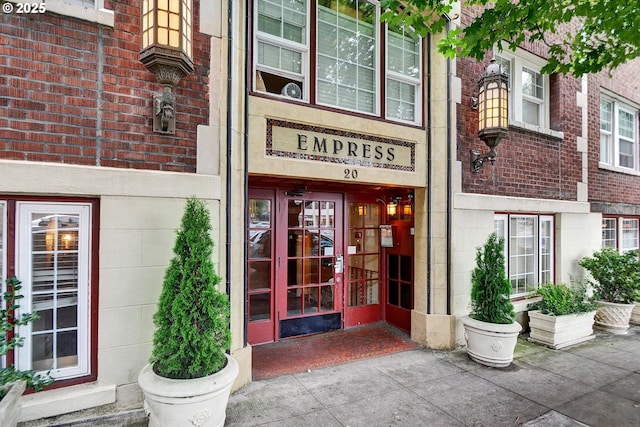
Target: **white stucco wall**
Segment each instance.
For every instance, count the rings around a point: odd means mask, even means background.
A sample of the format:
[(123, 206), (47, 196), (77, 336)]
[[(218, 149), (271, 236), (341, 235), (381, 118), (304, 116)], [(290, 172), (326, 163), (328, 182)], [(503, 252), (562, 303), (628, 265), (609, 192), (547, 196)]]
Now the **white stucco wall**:
[[(476, 248), (484, 244), (489, 234), (494, 231), (494, 213), (501, 212), (535, 214), (553, 214), (555, 218), (555, 281), (568, 283), (571, 277), (583, 277), (583, 270), (576, 262), (583, 256), (588, 255), (600, 247), (601, 214), (589, 212), (589, 204), (584, 202), (560, 201), (459, 193), (455, 193), (453, 199), (453, 228), (452, 245), (454, 294), (453, 301), (453, 310), (456, 317), (456, 344), (464, 345), (463, 332), (460, 318), (469, 314), (471, 286), (471, 273), (475, 265)], [(517, 313), (526, 310), (526, 302), (514, 303)]]
[[(99, 280), (98, 333), (98, 352), (97, 381), (23, 396), (21, 400), (23, 407), (20, 421), (41, 418), (116, 402), (122, 407), (141, 406), (142, 395), (137, 385), (137, 375), (150, 357), (153, 329), (152, 317), (156, 309), (165, 271), (171, 257), (177, 229), (184, 209), (185, 198), (192, 195), (207, 201), (210, 208), (216, 251), (213, 259), (218, 259), (223, 243), (219, 242), (219, 216), (220, 180), (218, 176), (77, 166), (17, 161), (0, 161), (0, 193), (6, 194), (97, 198), (100, 202), (100, 213), (93, 213), (93, 221), (99, 221)], [(220, 264), (215, 268), (220, 274)]]

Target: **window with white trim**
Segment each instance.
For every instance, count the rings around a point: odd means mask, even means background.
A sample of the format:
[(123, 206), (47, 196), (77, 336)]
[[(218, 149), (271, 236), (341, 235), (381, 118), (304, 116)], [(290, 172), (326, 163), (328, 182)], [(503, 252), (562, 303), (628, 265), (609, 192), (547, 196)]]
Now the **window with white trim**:
[(638, 109), (617, 99), (603, 95), (601, 95), (600, 106), (600, 163), (633, 170), (640, 170), (638, 157), (639, 153), (638, 122)]
[(511, 121), (522, 123), (545, 129), (549, 128), (549, 77), (540, 71), (545, 64), (544, 60), (521, 50), (515, 52), (505, 51), (495, 54), (496, 61), (507, 75), (509, 79), (509, 114)]
[(633, 250), (640, 249), (640, 217), (620, 216), (607, 216), (602, 218), (602, 247), (610, 247), (618, 250), (623, 253)]
[[(20, 307), (15, 314), (35, 312), (41, 317), (31, 324), (19, 327), (18, 333), (25, 338), (23, 347), (16, 348), (12, 360), (6, 360), (21, 370), (34, 370), (38, 372), (48, 372), (57, 380), (92, 376), (91, 356), (92, 326), (91, 293), (91, 254), (95, 248), (92, 239), (92, 202), (84, 202), (26, 201), (16, 200), (10, 204), (0, 200), (0, 209), (4, 226), (2, 238), (3, 257), (12, 261), (12, 268), (4, 267), (3, 276), (15, 274), (22, 283)], [(5, 254), (7, 230), (11, 230), (15, 236), (15, 244), (11, 254)]]
[[(377, 3), (364, 0), (319, 0), (312, 2), (301, 0), (255, 0), (254, 63), (255, 72), (254, 90), (303, 102), (348, 110), (412, 124), (420, 124), (422, 119), (422, 40), (411, 32), (379, 23), (380, 9)], [(384, 98), (380, 85), (384, 81)], [(311, 16), (317, 17), (313, 23)]]
[(617, 248), (617, 218), (602, 218), (602, 247)]
[(505, 269), (509, 280), (512, 286), (512, 297), (522, 296), (534, 290), (542, 283), (554, 282), (554, 217), (550, 215), (533, 215), (499, 214), (494, 216), (494, 230), (499, 238), (503, 238), (505, 243)]

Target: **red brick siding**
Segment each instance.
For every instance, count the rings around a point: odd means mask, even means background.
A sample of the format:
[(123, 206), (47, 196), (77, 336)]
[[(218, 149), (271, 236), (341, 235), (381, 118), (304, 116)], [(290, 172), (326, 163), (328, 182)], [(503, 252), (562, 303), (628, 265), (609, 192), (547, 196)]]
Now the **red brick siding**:
[[(457, 159), (462, 162), (463, 192), (508, 196), (562, 200), (577, 200), (577, 183), (582, 180), (582, 157), (577, 151), (577, 136), (581, 136), (581, 110), (576, 105), (576, 92), (581, 90), (581, 81), (570, 76), (550, 75), (550, 95), (549, 112), (551, 129), (564, 132), (564, 140), (510, 126), (509, 133), (496, 149), (498, 155), (494, 166), (487, 162), (480, 172), (475, 174), (470, 171), (470, 152), (473, 148), (484, 154), (489, 150), (477, 136), (477, 110), (472, 110), (470, 99), (478, 96), (477, 82), (492, 55), (488, 53), (484, 61), (480, 62), (472, 59), (458, 58), (456, 70), (462, 82), (462, 102), (457, 106), (458, 130)], [(524, 44), (522, 48), (538, 56), (545, 57), (548, 48), (543, 45)], [(462, 18), (463, 26), (470, 23), (475, 9), (464, 8)]]
[(599, 161), (600, 139), (599, 125), (600, 121), (599, 108), (601, 88), (605, 88), (627, 100), (640, 105), (640, 81), (638, 77), (640, 73), (640, 58), (618, 67), (611, 74), (604, 72), (589, 77), (589, 94), (588, 98), (589, 108), (589, 200), (596, 202), (634, 204), (640, 205), (640, 176), (636, 176), (598, 168)]
[[(101, 27), (97, 24), (59, 15), (46, 14), (35, 17), (15, 14), (1, 14), (0, 20), (0, 158), (139, 169), (196, 172), (196, 129), (198, 124), (207, 124), (209, 113), (208, 91), (210, 43), (208, 36), (198, 33), (199, 19), (195, 12), (193, 48), (195, 71), (181, 81), (176, 90), (177, 116), (176, 134), (169, 136), (152, 133), (152, 94), (162, 89), (153, 76), (139, 61), (140, 39), (140, 2), (135, 0), (107, 0), (105, 6), (115, 12), (115, 28)], [(196, 13), (200, 8), (195, 0), (193, 9)], [(103, 66), (98, 69), (101, 56)]]

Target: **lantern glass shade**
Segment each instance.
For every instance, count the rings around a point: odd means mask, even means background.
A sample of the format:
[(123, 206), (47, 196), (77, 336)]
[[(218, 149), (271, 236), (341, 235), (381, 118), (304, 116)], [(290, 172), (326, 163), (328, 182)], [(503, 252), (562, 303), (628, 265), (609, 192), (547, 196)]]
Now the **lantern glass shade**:
[(397, 214), (397, 207), (398, 207), (397, 203), (393, 202), (389, 202), (387, 205), (387, 213), (389, 217), (395, 217)]
[(503, 73), (499, 64), (492, 60), (492, 62), (487, 68), (479, 83), (478, 110), (479, 117), (478, 126), (478, 136), (490, 145), (485, 137), (494, 139), (505, 134), (508, 129), (508, 77)]
[(160, 48), (169, 51), (174, 51), (183, 55), (192, 62), (192, 0), (142, 0), (142, 39), (141, 43), (143, 56), (149, 49)]

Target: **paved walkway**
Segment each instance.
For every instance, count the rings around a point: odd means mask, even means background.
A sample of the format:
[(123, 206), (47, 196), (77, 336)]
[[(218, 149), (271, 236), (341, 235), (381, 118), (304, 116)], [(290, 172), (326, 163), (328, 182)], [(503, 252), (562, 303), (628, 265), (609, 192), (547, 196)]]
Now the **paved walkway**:
[(628, 335), (619, 336), (598, 332), (595, 340), (563, 350), (552, 350), (520, 339), (513, 364), (505, 369), (488, 368), (471, 361), (463, 349), (449, 352), (424, 349), (408, 351), (251, 383), (231, 396), (225, 426), (351, 426), (475, 426), (578, 426), (607, 427), (640, 426), (640, 327), (633, 327)]

